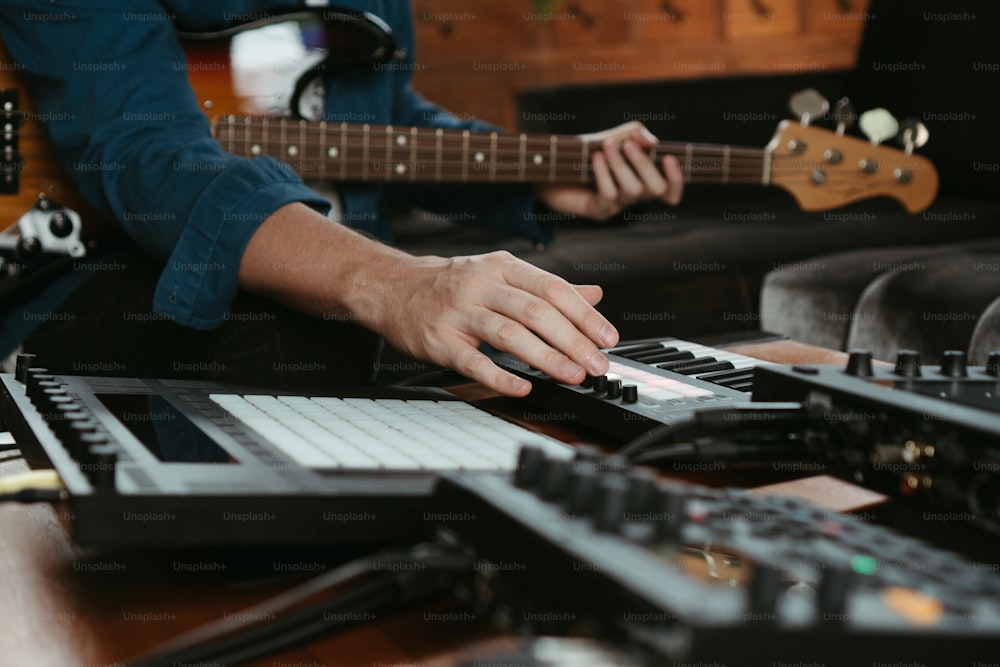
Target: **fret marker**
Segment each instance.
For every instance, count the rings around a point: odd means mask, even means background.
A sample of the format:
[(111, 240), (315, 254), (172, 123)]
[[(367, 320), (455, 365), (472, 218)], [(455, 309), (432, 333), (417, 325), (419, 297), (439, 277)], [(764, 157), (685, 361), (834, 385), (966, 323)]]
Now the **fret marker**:
[(294, 145), (290, 145), (287, 150), (287, 154), (291, 157), (295, 157), (297, 156), (299, 152), (298, 147)]
[(262, 152), (261, 146), (258, 144), (252, 144), (250, 152), (254, 155), (260, 155)]
[(407, 137), (404, 135), (399, 135), (396, 139), (396, 143), (400, 146), (405, 146), (407, 143)]
[(542, 154), (537, 153), (533, 156), (532, 160), (535, 165), (540, 165), (544, 162), (544, 158)]
[(484, 153), (480, 152), (476, 152), (474, 156), (474, 160), (478, 163), (480, 163), (484, 162), (485, 158), (485, 157)]
[(403, 163), (398, 163), (395, 168), (396, 173), (401, 175), (405, 173), (406, 171), (406, 165)]
[(331, 158), (335, 158), (339, 157), (339, 149), (336, 147), (330, 147), (327, 152), (327, 155)]

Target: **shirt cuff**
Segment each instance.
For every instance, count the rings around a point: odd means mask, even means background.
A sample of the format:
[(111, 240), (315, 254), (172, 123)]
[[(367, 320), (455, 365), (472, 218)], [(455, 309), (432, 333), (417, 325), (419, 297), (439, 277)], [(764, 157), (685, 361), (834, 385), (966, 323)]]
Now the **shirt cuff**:
[(288, 166), (265, 156), (242, 162), (219, 175), (195, 202), (189, 218), (162, 272), (154, 294), (153, 305), (154, 311), (181, 325), (197, 329), (212, 329), (223, 325), (238, 290), (239, 265), (249, 240), (264, 221), (278, 209), (289, 203), (300, 202), (326, 214), (331, 205), (305, 185)]

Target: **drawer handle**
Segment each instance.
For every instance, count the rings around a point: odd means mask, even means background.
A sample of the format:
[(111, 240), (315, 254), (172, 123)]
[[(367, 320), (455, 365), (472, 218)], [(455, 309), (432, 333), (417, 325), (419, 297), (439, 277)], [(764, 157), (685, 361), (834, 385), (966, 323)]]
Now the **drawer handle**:
[(566, 6), (566, 10), (576, 18), (586, 29), (593, 29), (597, 24), (597, 17), (593, 14), (585, 10), (575, 2), (571, 2)]
[(769, 19), (773, 17), (773, 11), (768, 6), (764, 4), (763, 0), (752, 0), (752, 4), (755, 11), (759, 18), (764, 19)]
[(681, 22), (685, 20), (687, 14), (684, 10), (677, 7), (669, 0), (661, 0), (660, 7), (663, 13), (666, 14), (670, 21), (677, 22)]

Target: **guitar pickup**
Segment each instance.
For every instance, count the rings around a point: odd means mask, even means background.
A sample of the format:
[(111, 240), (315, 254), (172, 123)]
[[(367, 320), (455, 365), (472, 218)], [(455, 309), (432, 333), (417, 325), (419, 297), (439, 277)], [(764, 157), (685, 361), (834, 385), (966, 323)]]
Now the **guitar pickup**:
[(18, 109), (18, 91), (14, 89), (0, 90), (0, 116), (2, 116), (2, 135), (0, 135), (0, 194), (17, 194), (19, 190), (19, 176), (24, 167), (24, 162), (19, 152), (18, 134), (22, 119), (22, 114)]

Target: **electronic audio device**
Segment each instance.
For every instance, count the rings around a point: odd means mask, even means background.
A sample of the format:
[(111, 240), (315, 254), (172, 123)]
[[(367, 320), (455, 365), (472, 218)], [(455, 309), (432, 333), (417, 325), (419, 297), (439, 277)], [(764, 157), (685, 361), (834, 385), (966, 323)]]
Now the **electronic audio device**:
[(820, 365), (762, 366), (755, 370), (754, 402), (792, 401), (801, 403), (815, 416), (805, 434), (805, 444), (813, 458), (824, 463), (829, 471), (888, 494), (910, 498), (928, 508), (928, 520), (965, 521), (1000, 534), (1000, 352), (991, 353), (984, 367), (969, 366), (963, 351), (945, 351), (938, 366), (922, 365), (917, 351), (899, 351), (895, 364), (873, 364), (869, 351), (853, 350), (845, 367)]
[(564, 384), (533, 368), (508, 353), (494, 352), (490, 354), (495, 363), (531, 381), (533, 389), (527, 400), (555, 413), (566, 412), (574, 415), (575, 423), (597, 430), (619, 442), (631, 440), (660, 424), (672, 424), (687, 420), (699, 409), (748, 402), (753, 386), (753, 369), (768, 362), (720, 349), (676, 338), (634, 340), (607, 350), (611, 370), (604, 376), (589, 377), (579, 386)]
[(780, 664), (851, 666), (862, 664), (952, 666), (994, 660), (1000, 641), (1000, 578), (995, 564), (971, 562), (921, 541), (799, 499), (735, 489), (708, 488), (659, 479), (647, 470), (626, 468), (620, 459), (580, 453), (574, 460), (555, 459), (534, 448), (524, 448), (514, 475), (444, 474), (435, 495), (444, 524), (440, 539), (464, 546), (475, 559), (478, 579), (462, 592), (485, 614), (527, 633), (585, 633), (643, 648), (649, 665), (731, 665), (771, 667)]
[(285, 544), (368, 544), (411, 543), (424, 537), (434, 524), (424, 514), (436, 474), (443, 470), (509, 471), (516, 462), (518, 446), (531, 441), (556, 456), (572, 456), (570, 446), (507, 422), (437, 389), (340, 388), (323, 396), (305, 396), (205, 382), (49, 375), (39, 368), (29, 369), (23, 354), (18, 371), (24, 382), (6, 374), (1, 376), (0, 416), (27, 457), (55, 468), (67, 488), (73, 539), (79, 544), (111, 546)]

